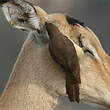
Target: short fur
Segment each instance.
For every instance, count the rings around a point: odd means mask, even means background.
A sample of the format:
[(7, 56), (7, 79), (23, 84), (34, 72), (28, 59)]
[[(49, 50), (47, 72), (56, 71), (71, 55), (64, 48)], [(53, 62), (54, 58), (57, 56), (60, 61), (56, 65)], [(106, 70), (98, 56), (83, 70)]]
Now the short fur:
[(66, 18), (67, 22), (72, 25), (75, 26), (73, 25), (79, 24), (83, 26), (84, 26), (84, 23), (79, 21), (76, 19), (74, 19), (74, 18), (67, 15)]

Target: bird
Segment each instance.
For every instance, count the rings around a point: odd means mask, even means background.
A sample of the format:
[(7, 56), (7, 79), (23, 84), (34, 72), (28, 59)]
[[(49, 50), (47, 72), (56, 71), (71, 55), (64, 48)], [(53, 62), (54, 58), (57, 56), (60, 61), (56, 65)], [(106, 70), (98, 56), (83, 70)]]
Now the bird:
[[(49, 14), (48, 17), (47, 21), (50, 23), (54, 24), (60, 31), (61, 33), (65, 35), (73, 41), (75, 42), (73, 43), (76, 43), (79, 47), (80, 45), (79, 40), (78, 39), (81, 35), (81, 31), (77, 32), (79, 26), (80, 28), (80, 26), (86, 28), (85, 24), (84, 23), (80, 21), (75, 18), (73, 18), (73, 17), (63, 13), (52, 13), (54, 14)], [(78, 38), (74, 37), (74, 36), (78, 36)]]
[(77, 101), (79, 104), (79, 84), (81, 83), (80, 74), (80, 68), (78, 60), (78, 58), (74, 45), (70, 39), (68, 39), (68, 37), (64, 35), (60, 32), (56, 26), (51, 23), (46, 23), (46, 28), (50, 38), (49, 43), (49, 50), (51, 55), (55, 62), (59, 64), (66, 72), (66, 93), (67, 93), (70, 100), (71, 101)]
[(72, 27), (73, 26), (77, 24), (83, 25), (83, 23), (82, 23), (77, 20), (63, 14), (48, 14), (41, 8), (39, 6), (33, 5), (26, 1), (20, 0), (12, 0), (8, 2), (3, 4), (2, 7), (3, 10), (6, 17), (10, 24), (19, 29), (26, 30), (36, 31), (40, 34), (40, 38), (46, 38), (42, 36), (49, 36), (49, 51), (51, 56), (54, 61), (58, 64), (65, 70), (67, 74), (65, 75), (66, 81), (66, 92), (68, 95), (70, 101), (75, 101), (79, 103), (80, 99), (79, 98), (79, 84), (81, 83), (80, 74), (80, 68), (77, 54), (72, 40), (73, 40), (71, 36), (70, 35), (70, 31), (69, 31)]

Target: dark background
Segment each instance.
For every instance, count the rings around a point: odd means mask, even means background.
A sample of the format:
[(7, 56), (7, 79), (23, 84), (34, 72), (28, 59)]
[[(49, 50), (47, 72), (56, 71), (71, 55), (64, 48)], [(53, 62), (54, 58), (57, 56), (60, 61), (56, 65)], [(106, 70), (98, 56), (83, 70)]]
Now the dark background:
[[(40, 7), (47, 11), (49, 13), (57, 12), (66, 13), (82, 21), (89, 27), (94, 31), (99, 38), (101, 42), (103, 47), (108, 54), (110, 54), (110, 35), (110, 0), (40, 0), (38, 3)], [(1, 9), (0, 10), (0, 94), (1, 94), (3, 90), (11, 72), (12, 71), (13, 65), (15, 62), (22, 45), (25, 40), (28, 33), (23, 32), (10, 26), (9, 24), (5, 18)], [(63, 103), (62, 101), (62, 110), (66, 110), (64, 105), (63, 104), (65, 104), (68, 109), (68, 110), (72, 110), (72, 108), (78, 108), (75, 110), (92, 110), (93, 108), (84, 104), (76, 105), (70, 104), (65, 98)]]

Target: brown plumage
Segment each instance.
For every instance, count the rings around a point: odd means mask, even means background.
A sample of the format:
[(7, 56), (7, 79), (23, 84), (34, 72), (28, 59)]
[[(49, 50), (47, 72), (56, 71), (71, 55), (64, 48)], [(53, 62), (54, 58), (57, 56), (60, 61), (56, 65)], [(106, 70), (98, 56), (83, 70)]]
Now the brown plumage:
[(70, 40), (59, 31), (57, 27), (52, 24), (48, 23), (50, 24), (47, 23), (46, 25), (47, 31), (50, 37), (49, 46), (49, 50), (52, 57), (62, 68), (63, 66), (63, 69), (67, 72), (66, 75), (66, 91), (71, 102), (72, 101), (77, 101), (79, 104), (79, 84), (81, 83), (80, 76), (80, 69), (77, 55), (76, 51), (74, 47), (74, 44), (70, 41), (72, 40)]
[(77, 28), (82, 27), (86, 28), (86, 27), (83, 22), (81, 22), (78, 20), (70, 16), (60, 13), (56, 13), (52, 14), (49, 14), (48, 17), (48, 22), (53, 24), (59, 29), (62, 34), (67, 36), (69, 38), (75, 43), (79, 46), (80, 46), (79, 43), (78, 38), (76, 37), (73, 36), (80, 36), (81, 32), (80, 34), (81, 31), (80, 30), (79, 32)]

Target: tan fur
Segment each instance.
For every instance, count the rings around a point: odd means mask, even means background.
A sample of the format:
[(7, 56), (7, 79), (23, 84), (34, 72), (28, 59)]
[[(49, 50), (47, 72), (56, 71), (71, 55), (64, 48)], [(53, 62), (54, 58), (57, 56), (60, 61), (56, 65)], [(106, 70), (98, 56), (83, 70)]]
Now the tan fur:
[[(57, 97), (61, 95), (65, 96), (66, 95), (65, 90), (65, 77), (64, 72), (51, 58), (48, 49), (48, 45), (45, 46), (41, 48), (35, 41), (31, 35), (25, 43), (23, 48), (16, 63), (7, 86), (2, 96), (0, 103), (0, 110), (17, 110), (21, 109), (25, 110), (30, 109), (35, 110), (33, 109), (44, 110), (53, 110), (53, 109), (57, 103)], [(87, 102), (95, 103), (107, 108), (109, 110), (110, 106), (110, 70), (109, 72), (110, 64), (110, 57), (106, 54), (101, 45), (97, 37), (89, 28), (80, 26), (78, 24), (74, 26), (68, 24), (65, 18), (65, 15), (61, 14), (52, 14), (45, 17), (41, 17), (45, 15), (45, 11), (44, 13), (42, 10), (40, 14), (40, 8), (38, 8), (34, 7), (38, 10), (38, 15), (41, 16), (40, 19), (44, 25), (45, 21), (45, 20), (54, 24), (58, 27), (61, 32), (65, 35), (74, 43), (78, 56), (80, 64), (81, 72), (80, 99)], [(95, 50), (98, 53), (95, 53), (96, 57), (89, 54), (85, 54), (82, 49), (78, 45), (78, 37), (80, 34), (84, 37), (83, 42), (86, 48), (87, 47), (92, 46)]]
[(88, 54), (85, 53), (84, 58), (83, 56), (82, 61), (80, 58), (81, 75), (82, 82), (80, 91), (81, 95), (80, 94), (81, 99), (86, 101), (98, 104), (105, 107), (110, 108), (110, 70), (109, 72), (110, 65), (109, 67), (110, 61), (110, 57), (106, 54), (101, 45), (97, 37), (89, 28), (80, 26), (81, 25), (77, 25), (73, 27), (72, 28), (72, 35), (74, 35), (73, 41), (75, 41), (78, 45), (78, 38), (79, 34), (82, 34), (83, 38), (83, 44), (88, 48), (90, 46), (94, 47), (96, 51), (98, 56), (100, 56), (97, 58), (96, 56), (92, 56)]
[(32, 35), (29, 35), (29, 37), (25, 43), (23, 47), (16, 63), (10, 77), (9, 81), (1, 98), (0, 103), (0, 110), (53, 110), (54, 106), (57, 104), (57, 97), (60, 95), (64, 95), (65, 93), (65, 80), (64, 72), (51, 58), (50, 53), (49, 55), (48, 45), (44, 47), (41, 48), (35, 41)]
[[(86, 101), (89, 102), (95, 103), (100, 105), (101, 106), (105, 106), (109, 108), (110, 108), (110, 70), (109, 72), (110, 64), (110, 57), (106, 54), (101, 45), (100, 42), (97, 37), (88, 27), (84, 27), (78, 24), (74, 26), (70, 25), (66, 20), (66, 18), (64, 14), (56, 13), (57, 14), (52, 14), (48, 15), (48, 19), (47, 21), (56, 25), (59, 29), (64, 35), (68, 36), (68, 37), (75, 45), (79, 59), (80, 63), (81, 71), (81, 82), (82, 82), (80, 87), (81, 87), (80, 91), (80, 95), (81, 99)], [(83, 43), (86, 48), (90, 49), (91, 47), (95, 49), (94, 57), (90, 55), (86, 54), (83, 53), (82, 49), (78, 46), (76, 45), (79, 45), (78, 38), (80, 34), (83, 36)]]
[(35, 9), (39, 18), (40, 18), (40, 21), (41, 25), (44, 25), (46, 21), (46, 19), (48, 15), (43, 9), (38, 6), (34, 6)]

